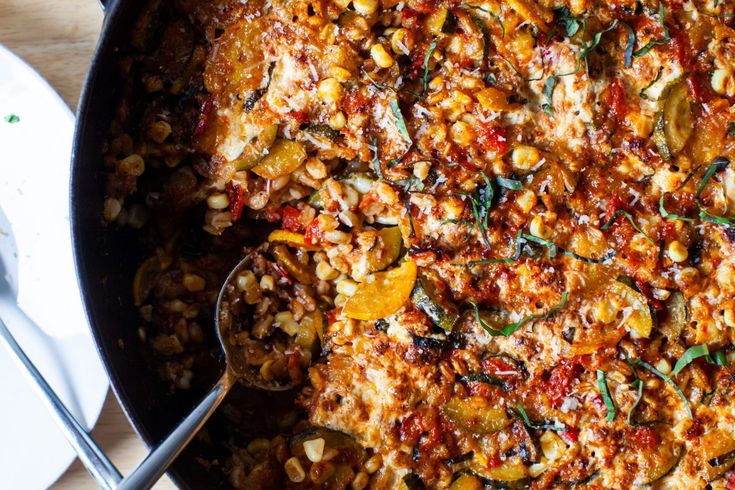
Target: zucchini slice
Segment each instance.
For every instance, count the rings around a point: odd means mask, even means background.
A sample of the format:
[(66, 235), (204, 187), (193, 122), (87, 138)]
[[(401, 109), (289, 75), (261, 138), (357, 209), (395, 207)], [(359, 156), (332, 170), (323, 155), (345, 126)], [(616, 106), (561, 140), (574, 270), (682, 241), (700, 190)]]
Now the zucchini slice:
[(420, 275), (417, 279), (415, 287), (412, 295), (412, 299), (416, 307), (421, 311), (426, 314), (432, 323), (446, 332), (451, 332), (459, 318), (459, 313), (456, 306), (442, 299), (436, 290), (433, 280), (424, 275)]
[(244, 149), (242, 154), (232, 163), (237, 171), (248, 170), (258, 165), (266, 155), (273, 144), (275, 143), (278, 129), (278, 125), (273, 124), (265, 127)]
[(633, 484), (636, 487), (644, 487), (652, 485), (658, 482), (673, 472), (678, 465), (684, 452), (682, 448), (676, 448), (671, 445), (667, 444), (660, 447), (655, 451), (645, 457), (645, 462), (642, 466), (636, 479)]
[(682, 80), (678, 80), (665, 90), (666, 95), (663, 105), (663, 109), (656, 114), (653, 136), (653, 140), (664, 160), (669, 161), (684, 148), (692, 133), (694, 123), (691, 102), (689, 98), (686, 83)]

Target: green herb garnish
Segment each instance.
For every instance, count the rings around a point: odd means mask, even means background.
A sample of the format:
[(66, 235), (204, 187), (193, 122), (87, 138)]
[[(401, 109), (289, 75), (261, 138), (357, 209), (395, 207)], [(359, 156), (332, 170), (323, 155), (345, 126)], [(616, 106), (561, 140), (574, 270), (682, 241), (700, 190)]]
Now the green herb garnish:
[(4, 118), (5, 122), (11, 124), (15, 124), (20, 122), (20, 119), (18, 115), (14, 114), (9, 114)]
[(515, 412), (520, 416), (524, 424), (528, 427), (532, 429), (539, 430), (553, 430), (559, 432), (566, 432), (566, 427), (562, 424), (555, 422), (551, 424), (547, 423), (540, 423), (532, 422), (528, 416), (526, 411), (522, 405), (518, 404), (515, 408)]
[(549, 311), (544, 314), (538, 315), (529, 315), (525, 317), (518, 322), (507, 325), (500, 330), (494, 329), (481, 318), (479, 310), (476, 304), (472, 301), (471, 305), (473, 306), (475, 319), (478, 323), (486, 332), (492, 336), (509, 336), (518, 330), (524, 325), (530, 322), (538, 320), (544, 320), (549, 318), (555, 314), (565, 306), (568, 296), (568, 292), (565, 291), (562, 295), (560, 303), (551, 308)]
[(659, 2), (659, 23), (663, 29), (664, 34), (663, 38), (651, 41), (639, 50), (633, 53), (633, 57), (639, 57), (643, 56), (647, 53), (654, 47), (657, 45), (662, 45), (666, 43), (671, 39), (669, 33), (668, 29), (665, 25), (664, 21), (665, 15), (665, 8), (662, 2)]
[(390, 100), (390, 107), (396, 121), (396, 125), (401, 135), (408, 144), (410, 145), (414, 144), (409, 133), (403, 116), (400, 108), (396, 99)]
[(642, 425), (634, 420), (633, 416), (634, 412), (642, 398), (643, 390), (643, 384), (640, 379), (636, 379), (633, 383), (633, 386), (637, 386), (637, 395), (634, 401), (627, 414), (626, 420), (628, 424), (636, 427)]
[(675, 382), (668, 376), (664, 374), (658, 370), (650, 364), (640, 359), (632, 361), (637, 365), (642, 367), (660, 378), (666, 383), (674, 389), (677, 394), (685, 404), (686, 411), (690, 418), (693, 418), (693, 416), (689, 402), (684, 394)]
[(624, 210), (617, 210), (614, 214), (600, 229), (604, 231), (610, 228), (614, 223), (618, 217), (623, 216), (627, 219), (635, 230), (645, 236), (646, 240), (653, 244), (655, 243), (650, 236), (645, 233), (635, 222), (631, 214)]
[(670, 213), (665, 209), (664, 204), (665, 193), (662, 193), (659, 203), (659, 211), (662, 218), (669, 220), (676, 220), (690, 222), (696, 221), (692, 218), (687, 217), (678, 215), (673, 213)]
[(549, 249), (549, 254), (550, 258), (554, 258), (556, 256), (557, 252), (588, 263), (602, 263), (609, 260), (615, 256), (615, 251), (611, 250), (604, 256), (598, 259), (583, 256), (559, 246), (548, 240), (528, 234), (522, 234), (522, 238), (528, 241), (545, 246)]
[(598, 388), (605, 404), (607, 411), (607, 421), (611, 423), (614, 419), (616, 414), (615, 406), (607, 385), (607, 377), (605, 372), (598, 369), (596, 372)]
[(423, 93), (425, 93), (428, 87), (429, 79), (429, 62), (432, 55), (437, 45), (437, 38), (435, 37), (432, 41), (428, 49), (424, 60), (423, 73)]
[(712, 356), (714, 364), (721, 366), (727, 367), (728, 366), (728, 362), (725, 353), (721, 350), (722, 351), (717, 351), (712, 354)]
[(542, 91), (545, 101), (543, 105), (542, 103), (542, 108), (547, 114), (552, 115), (554, 114), (553, 103), (553, 92), (558, 80), (556, 76), (551, 76), (547, 78)]
[(731, 137), (735, 136), (735, 122), (729, 122), (727, 126), (727, 135)]
[[(513, 256), (507, 258), (499, 259), (486, 259), (468, 262), (466, 265), (469, 266), (484, 265), (489, 264), (510, 263), (515, 261), (519, 259), (522, 253), (523, 246), (526, 242), (526, 240), (522, 238), (522, 230), (519, 230), (516, 236), (515, 243), (515, 251)], [(459, 265), (464, 265), (466, 264), (456, 264)]]
[(703, 206), (700, 201), (700, 196), (704, 189), (715, 173), (725, 169), (730, 163), (729, 159), (728, 159), (719, 155), (707, 169), (704, 174), (696, 192), (695, 199), (700, 208), (699, 217), (704, 220), (710, 222), (723, 226), (729, 227), (735, 225), (735, 217), (718, 216), (710, 214)]
[(627, 41), (626, 48), (624, 54), (624, 66), (629, 69), (632, 65), (633, 52), (636, 41), (636, 36), (635, 32), (631, 26), (625, 22), (620, 23), (626, 28), (627, 32)]
[(585, 61), (590, 52), (598, 46), (603, 35), (618, 26), (618, 21), (616, 18), (607, 28), (595, 34), (592, 41), (588, 44), (582, 47), (577, 58), (574, 70), (570, 72), (554, 75), (557, 77), (569, 76), (578, 73), (581, 68), (582, 61)]
[(502, 55), (498, 54), (499, 57), (518, 75), (524, 80), (529, 82), (532, 81), (537, 81), (542, 79), (542, 77), (541, 76), (537, 77), (529, 78), (523, 75), (522, 73), (509, 59)]
[(457, 381), (464, 383), (475, 382), (488, 384), (498, 386), (507, 391), (507, 384), (504, 380), (500, 378), (486, 373), (480, 372), (471, 372), (463, 376), (457, 375)]
[(561, 24), (565, 31), (568, 37), (572, 37), (581, 29), (586, 30), (586, 22), (584, 19), (574, 16), (567, 7), (554, 8), (554, 11), (557, 17), (557, 23)]
[(499, 25), (501, 29), (501, 38), (505, 38), (505, 27), (500, 16), (482, 7), (474, 5), (466, 4), (461, 4), (460, 7), (478, 10), (489, 15), (496, 20)]
[(497, 176), (495, 180), (498, 186), (508, 189), (517, 191), (522, 189), (522, 182), (518, 180), (510, 179)]
[(485, 182), (485, 187), (479, 186), (473, 194), (461, 194), (469, 199), (473, 216), (482, 239), (489, 250), (491, 246), (487, 237), (487, 228), (490, 209), (492, 205), (492, 201), (494, 196), (494, 190), (491, 181), (484, 172), (480, 172)]
[(676, 363), (674, 368), (671, 373), (671, 376), (675, 376), (682, 371), (685, 367), (696, 359), (702, 357), (709, 356), (709, 351), (707, 345), (702, 344), (693, 346), (687, 349), (684, 354)]
[(639, 95), (643, 98), (648, 100), (652, 100), (645, 94), (646, 91), (652, 87), (655, 83), (659, 81), (662, 75), (663, 69), (663, 67), (659, 67), (659, 69), (655, 78), (647, 85), (640, 91)]

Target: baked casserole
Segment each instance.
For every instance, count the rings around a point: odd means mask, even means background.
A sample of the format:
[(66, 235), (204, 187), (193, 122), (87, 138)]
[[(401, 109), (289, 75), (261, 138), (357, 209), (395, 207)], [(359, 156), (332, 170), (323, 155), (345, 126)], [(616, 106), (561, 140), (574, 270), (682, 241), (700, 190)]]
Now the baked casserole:
[(140, 338), (158, 352), (158, 371), (173, 389), (188, 389), (197, 378), (197, 359), (213, 335), (212, 308), (225, 274), (242, 257), (250, 257), (252, 267), (237, 278), (237, 302), (249, 312), (236, 337), (250, 364), (264, 379), (296, 382), (291, 410), (269, 436), (230, 444), (231, 456), (223, 467), (235, 488), (452, 488), (735, 488), (735, 348), (735, 53), (735, 2), (728, 0), (456, 0), (334, 0), (242, 1), (152, 0), (142, 10), (120, 64), (125, 87), (106, 150), (107, 194), (103, 216), (110, 225), (136, 228), (151, 247), (135, 278), (132, 296), (141, 314)]

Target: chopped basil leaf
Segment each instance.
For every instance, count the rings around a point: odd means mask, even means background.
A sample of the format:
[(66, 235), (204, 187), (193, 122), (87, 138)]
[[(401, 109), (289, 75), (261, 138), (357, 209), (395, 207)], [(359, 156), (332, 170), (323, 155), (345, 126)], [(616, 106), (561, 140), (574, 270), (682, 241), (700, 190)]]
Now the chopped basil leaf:
[(408, 144), (414, 144), (409, 133), (403, 116), (400, 108), (396, 99), (392, 99), (389, 104), (396, 121), (396, 125), (401, 135)]
[(660, 378), (675, 390), (677, 394), (685, 404), (685, 408), (690, 418), (693, 418), (693, 416), (689, 402), (684, 394), (675, 382), (668, 376), (664, 374), (648, 363), (640, 359), (632, 361), (637, 365), (642, 367)]
[(540, 423), (532, 422), (528, 416), (526, 411), (521, 404), (516, 405), (514, 414), (517, 412), (526, 426), (532, 429), (539, 430), (553, 430), (559, 432), (566, 432), (566, 427), (562, 424), (560, 424), (555, 422), (551, 424), (547, 423)]
[(470, 303), (473, 306), (475, 319), (478, 323), (486, 332), (492, 336), (508, 336), (520, 329), (524, 324), (538, 320), (544, 320), (550, 318), (565, 306), (568, 296), (568, 292), (565, 291), (562, 295), (560, 303), (551, 308), (549, 311), (544, 314), (538, 315), (529, 315), (525, 317), (518, 322), (507, 325), (500, 330), (494, 329), (481, 318), (479, 309), (475, 303)]
[(661, 39), (653, 40), (648, 43), (643, 47), (639, 50), (633, 53), (633, 57), (638, 57), (643, 56), (647, 53), (654, 47), (657, 45), (662, 45), (666, 43), (671, 39), (669, 33), (668, 29), (665, 25), (664, 21), (665, 17), (665, 8), (662, 2), (659, 2), (659, 23), (663, 29), (664, 35)]
[(662, 75), (663, 69), (663, 67), (659, 67), (659, 69), (655, 78), (645, 87), (640, 91), (640, 97), (645, 98), (643, 99), (651, 100), (645, 93), (646, 91), (652, 87), (655, 83), (659, 81)]
[(423, 73), (423, 93), (425, 93), (428, 87), (429, 79), (429, 62), (432, 55), (437, 45), (437, 38), (435, 37), (432, 41), (428, 49), (424, 60)]
[(616, 414), (615, 406), (607, 385), (607, 377), (605, 372), (598, 369), (596, 372), (598, 388), (605, 404), (607, 411), (607, 421), (611, 423), (614, 419)]
[(684, 354), (677, 362), (674, 368), (671, 373), (671, 376), (675, 376), (689, 364), (699, 357), (709, 356), (709, 351), (707, 345), (702, 344), (693, 346), (687, 349)]
[(487, 228), (490, 209), (492, 205), (492, 201), (494, 196), (494, 190), (491, 181), (484, 172), (480, 172), (485, 182), (485, 186), (478, 186), (477, 190), (472, 194), (461, 194), (469, 198), (473, 216), (482, 239), (488, 249), (492, 248), (487, 237)]
[(541, 108), (548, 114), (553, 115), (554, 114), (553, 103), (553, 92), (558, 80), (556, 76), (549, 76), (544, 85), (542, 93), (544, 97), (545, 101)]
[(550, 258), (554, 258), (557, 252), (588, 263), (602, 263), (612, 259), (615, 255), (615, 251), (611, 250), (604, 256), (598, 259), (582, 256), (559, 246), (548, 240), (528, 234), (523, 234), (522, 236), (525, 240), (545, 246), (549, 249), (549, 254)]
[(496, 14), (489, 10), (479, 6), (467, 4), (461, 4), (460, 7), (473, 9), (481, 11), (487, 14), (496, 20), (499, 25), (501, 29), (501, 37), (504, 38), (505, 36), (505, 27), (500, 16)]
[(15, 114), (12, 114), (8, 115), (4, 118), (5, 122), (9, 123), (10, 124), (15, 124), (20, 122), (20, 117)]
[(521, 72), (509, 59), (502, 55), (498, 54), (499, 57), (518, 75), (524, 80), (527, 81), (538, 81), (542, 79), (542, 77), (537, 77), (529, 78), (524, 76)]
[(692, 218), (681, 216), (676, 214), (670, 213), (665, 209), (664, 204), (665, 193), (662, 193), (659, 203), (659, 210), (660, 214), (664, 219), (671, 220), (676, 220), (690, 222), (696, 221)]
[(711, 222), (722, 226), (727, 227), (735, 226), (735, 217), (725, 217), (713, 215), (709, 214), (706, 210), (700, 210), (699, 217), (705, 221)]
[(727, 135), (731, 137), (734, 136), (735, 136), (735, 122), (729, 122), (727, 126)]
[(655, 243), (650, 236), (645, 233), (635, 222), (631, 214), (624, 210), (617, 210), (614, 214), (600, 229), (604, 231), (610, 228), (614, 223), (618, 217), (623, 216), (627, 219), (635, 230), (640, 233), (644, 235), (647, 240), (648, 241), (653, 244)]
[(416, 236), (415, 227), (411, 210), (410, 195), (406, 194), (403, 198), (403, 203), (406, 210), (409, 221), (410, 229), (411, 231), (409, 236), (413, 238)]
[(725, 169), (730, 162), (728, 159), (721, 156), (718, 156), (713, 162), (706, 170), (698, 187), (694, 198), (698, 201), (705, 187), (709, 181), (715, 173)]
[(581, 68), (582, 61), (586, 59), (590, 52), (596, 48), (599, 44), (603, 35), (618, 26), (618, 21), (616, 18), (607, 28), (595, 34), (592, 41), (588, 44), (582, 47), (577, 58), (574, 70), (569, 72), (555, 75), (557, 77), (569, 76), (578, 73)]
[(631, 26), (627, 22), (622, 22), (622, 25), (626, 28), (627, 32), (627, 41), (626, 48), (624, 54), (624, 66), (629, 69), (632, 65), (633, 52), (636, 41), (636, 36), (635, 32)]
[(495, 180), (498, 186), (512, 190), (516, 190), (517, 191), (522, 189), (522, 182), (518, 181), (519, 180), (510, 179), (502, 177), (496, 177)]
[(725, 354), (722, 350), (720, 351), (716, 351), (716, 352), (712, 354), (713, 360), (713, 362), (717, 365), (726, 367), (728, 366), (728, 362)]
[(629, 425), (638, 426), (642, 424), (640, 424), (634, 420), (633, 416), (634, 412), (642, 398), (643, 390), (643, 384), (640, 379), (636, 379), (633, 384), (634, 387), (637, 386), (637, 394), (635, 399), (627, 414), (626, 420)]
[(554, 9), (557, 19), (557, 23), (561, 24), (565, 31), (568, 37), (573, 37), (582, 27), (583, 31), (586, 29), (586, 22), (584, 19), (574, 16), (567, 7), (562, 7)]
[(515, 245), (515, 250), (514, 255), (510, 257), (501, 259), (486, 259), (468, 262), (466, 265), (471, 266), (491, 264), (506, 263), (510, 263), (515, 261), (519, 259), (522, 253), (523, 245), (527, 242), (522, 236), (522, 232), (523, 231), (519, 230), (516, 236)]

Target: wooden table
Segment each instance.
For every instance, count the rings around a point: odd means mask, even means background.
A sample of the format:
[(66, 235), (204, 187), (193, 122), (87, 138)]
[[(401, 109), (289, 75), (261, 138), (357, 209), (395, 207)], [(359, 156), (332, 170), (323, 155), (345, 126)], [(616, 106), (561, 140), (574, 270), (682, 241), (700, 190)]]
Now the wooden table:
[[(97, 40), (102, 20), (102, 12), (96, 0), (0, 0), (0, 42), (20, 56), (37, 69), (72, 107), (76, 107), (83, 80)], [(94, 438), (124, 475), (129, 472), (146, 453), (145, 448), (130, 426), (113, 395), (109, 394), (100, 418), (93, 432)], [(52, 488), (64, 490), (93, 489), (97, 487), (77, 460)], [(155, 488), (175, 488), (169, 480), (165, 479)]]

